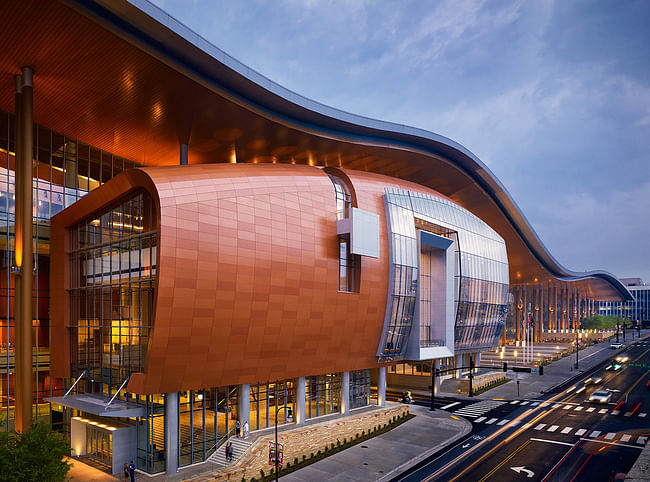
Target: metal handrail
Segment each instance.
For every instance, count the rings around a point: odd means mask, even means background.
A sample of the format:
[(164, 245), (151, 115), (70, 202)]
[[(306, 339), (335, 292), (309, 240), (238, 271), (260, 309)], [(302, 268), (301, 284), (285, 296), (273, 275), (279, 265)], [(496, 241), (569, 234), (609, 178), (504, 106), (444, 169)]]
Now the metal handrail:
[(65, 399), (71, 392), (77, 384), (83, 377), (87, 372), (87, 370), (84, 370), (82, 373), (73, 384), (63, 397)]

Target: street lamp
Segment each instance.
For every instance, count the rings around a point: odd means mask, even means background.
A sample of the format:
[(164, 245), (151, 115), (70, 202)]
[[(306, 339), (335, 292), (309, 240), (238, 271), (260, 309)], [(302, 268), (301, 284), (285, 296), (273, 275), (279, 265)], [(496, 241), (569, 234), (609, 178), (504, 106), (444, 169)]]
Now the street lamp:
[(292, 408), (285, 405), (283, 405), (276, 408), (275, 417), (275, 478), (278, 482), (279, 475), (278, 471), (279, 465), (279, 456), (278, 435), (278, 416), (279, 412), (283, 409), (287, 409), (287, 416), (288, 418), (292, 417)]
[(579, 330), (576, 330), (576, 370), (580, 369), (579, 368), (579, 361), (578, 357), (579, 347), (579, 337), (581, 337), (581, 333), (579, 336)]

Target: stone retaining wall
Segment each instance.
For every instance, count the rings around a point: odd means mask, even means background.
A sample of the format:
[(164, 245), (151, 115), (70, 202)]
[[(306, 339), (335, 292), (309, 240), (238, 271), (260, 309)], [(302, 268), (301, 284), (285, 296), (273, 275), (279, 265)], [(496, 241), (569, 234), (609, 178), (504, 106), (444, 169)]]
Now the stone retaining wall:
[[(506, 379), (506, 373), (502, 372), (489, 372), (484, 374), (476, 375), (473, 378), (472, 385), (473, 391), (481, 389), (485, 387), (491, 383)], [(459, 392), (467, 394), (469, 393), (469, 378), (464, 378), (459, 380)]]
[[(374, 427), (391, 422), (394, 417), (401, 416), (409, 413), (409, 406), (400, 404), (355, 415), (339, 418), (322, 423), (300, 426), (294, 429), (278, 433), (278, 442), (284, 445), (284, 464), (290, 462), (293, 466), (295, 457), (301, 462), (304, 454), (308, 460), (311, 453), (324, 452), (325, 445), (329, 447), (334, 443), (353, 440), (357, 434), (372, 432)], [(262, 437), (256, 441), (249, 451), (236, 465), (213, 474), (205, 475), (192, 479), (197, 482), (202, 481), (241, 481), (243, 477), (247, 482), (253, 477), (260, 479), (260, 469), (264, 470), (264, 474), (269, 474), (272, 467), (268, 464), (269, 441), (274, 441), (274, 433)]]

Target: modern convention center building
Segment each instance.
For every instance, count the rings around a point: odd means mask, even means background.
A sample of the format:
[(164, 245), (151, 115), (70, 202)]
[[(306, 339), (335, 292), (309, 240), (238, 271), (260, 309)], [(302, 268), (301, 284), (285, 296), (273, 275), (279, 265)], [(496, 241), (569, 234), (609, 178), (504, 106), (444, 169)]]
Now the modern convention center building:
[(145, 0), (52, 1), (10, 0), (1, 3), (0, 60), (0, 402), (7, 429), (27, 430), (35, 418), (46, 420), (69, 437), (73, 455), (93, 456), (118, 472), (124, 460), (134, 459), (139, 469), (153, 474), (204, 461), (232, 434), (237, 419), (255, 431), (270, 427), (279, 408), (279, 424), (295, 424), (385, 402), (386, 371), (405, 363), (454, 368), (509, 339), (521, 339), (525, 325), (538, 340), (546, 330), (570, 330), (600, 302), (632, 299), (625, 286), (607, 272), (574, 273), (560, 266), (544, 247), (503, 186), (477, 157), (453, 140), (419, 129), (365, 118), (324, 106), (287, 90), (247, 68)]

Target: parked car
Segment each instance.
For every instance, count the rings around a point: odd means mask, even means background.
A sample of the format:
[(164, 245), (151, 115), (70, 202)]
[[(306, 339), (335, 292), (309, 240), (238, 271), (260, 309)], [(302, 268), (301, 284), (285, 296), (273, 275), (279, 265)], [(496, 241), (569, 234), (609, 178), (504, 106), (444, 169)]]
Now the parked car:
[(591, 394), (588, 400), (589, 402), (600, 403), (608, 403), (611, 401), (612, 395), (608, 390), (597, 390)]
[(610, 344), (610, 348), (613, 349), (618, 349), (622, 347), (623, 346), (622, 343), (618, 342), (614, 342)]

